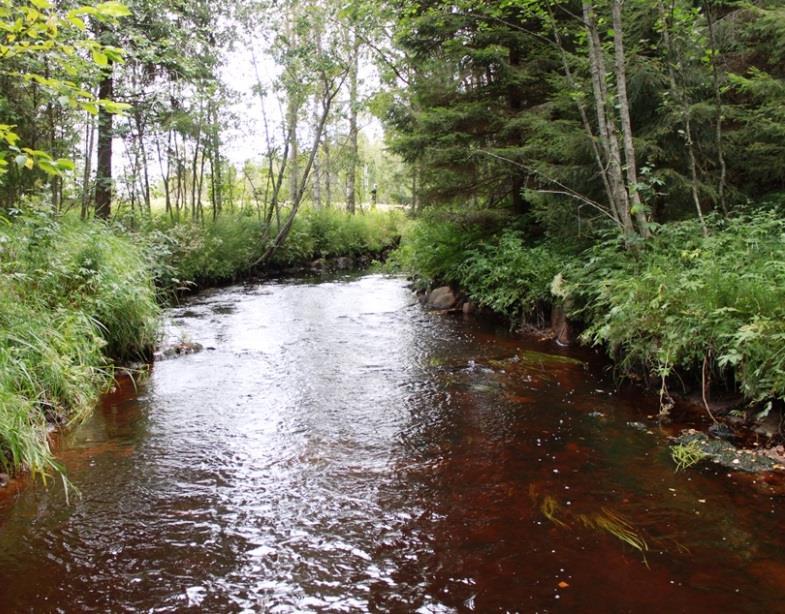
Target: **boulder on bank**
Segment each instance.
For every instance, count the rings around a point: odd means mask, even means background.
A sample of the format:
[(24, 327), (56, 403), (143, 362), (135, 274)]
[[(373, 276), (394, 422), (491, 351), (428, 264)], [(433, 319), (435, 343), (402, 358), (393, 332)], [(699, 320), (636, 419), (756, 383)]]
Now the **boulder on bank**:
[(458, 297), (451, 287), (447, 286), (443, 286), (435, 289), (428, 294), (427, 305), (430, 309), (441, 310), (447, 310), (455, 308), (459, 301)]
[(782, 459), (778, 457), (776, 449), (748, 449), (738, 448), (724, 439), (712, 438), (704, 433), (689, 428), (671, 441), (672, 446), (690, 446), (706, 460), (733, 470), (751, 473), (765, 472), (784, 468), (780, 463)]
[(325, 272), (328, 268), (328, 261), (324, 258), (320, 258), (311, 262), (309, 266), (312, 271), (317, 272)]

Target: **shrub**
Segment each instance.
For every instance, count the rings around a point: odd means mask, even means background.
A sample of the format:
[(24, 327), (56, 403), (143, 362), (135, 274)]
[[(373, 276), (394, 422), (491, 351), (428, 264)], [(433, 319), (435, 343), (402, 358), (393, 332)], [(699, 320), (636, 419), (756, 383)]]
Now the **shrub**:
[(402, 268), (418, 276), (424, 284), (445, 283), (457, 285), (467, 292), (474, 301), (516, 321), (522, 316), (529, 318), (541, 317), (553, 300), (550, 291), (551, 282), (564, 266), (568, 255), (558, 252), (552, 245), (527, 242), (522, 232), (501, 226), (499, 218), (493, 220), (478, 215), (436, 214), (426, 216), (410, 224), (405, 230), (401, 245), (394, 257), (394, 262)]
[(553, 278), (563, 269), (565, 257), (548, 245), (528, 245), (521, 235), (513, 231), (504, 231), (493, 243), (483, 243), (468, 256), (460, 270), (460, 284), (476, 302), (517, 321), (522, 317), (530, 318), (537, 317), (541, 319), (553, 300), (550, 289)]
[(696, 222), (680, 222), (661, 227), (655, 237), (636, 252), (630, 252), (614, 241), (600, 244), (588, 253), (585, 263), (572, 268), (568, 275), (571, 282), (570, 291), (576, 301), (575, 314), (590, 324), (584, 338), (591, 343), (603, 345), (620, 358), (622, 366), (627, 369), (642, 367), (654, 375), (666, 377), (676, 369), (701, 370), (704, 360), (716, 370), (731, 369), (745, 394), (752, 399), (785, 396), (785, 235), (785, 221), (772, 213), (758, 213), (730, 220), (711, 220), (711, 233), (705, 238)]

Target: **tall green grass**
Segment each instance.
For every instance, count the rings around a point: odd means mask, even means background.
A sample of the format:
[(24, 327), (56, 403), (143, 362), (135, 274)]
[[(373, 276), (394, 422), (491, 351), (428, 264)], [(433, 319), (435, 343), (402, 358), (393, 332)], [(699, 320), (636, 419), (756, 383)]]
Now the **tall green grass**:
[[(157, 217), (147, 221), (136, 229), (140, 242), (146, 245), (157, 286), (167, 293), (174, 291), (237, 280), (248, 275), (277, 232), (276, 225), (269, 229), (254, 214), (226, 212), (215, 221), (184, 221), (176, 223), (164, 217)], [(377, 254), (397, 244), (404, 218), (400, 213), (370, 212), (354, 215), (335, 209), (303, 209), (296, 217), (288, 238), (265, 266), (283, 268), (305, 265), (318, 258)]]
[(0, 445), (0, 466), (10, 473), (22, 468), (43, 476), (56, 467), (48, 446), (47, 425), (53, 423), (65, 424), (87, 414), (100, 392), (111, 382), (112, 361), (136, 359), (148, 354), (155, 341), (159, 309), (144, 253), (132, 241), (118, 235), (104, 224), (53, 220), (45, 215), (31, 216), (0, 224)]
[(287, 241), (274, 257), (272, 263), (281, 266), (292, 266), (309, 262), (318, 258), (327, 258), (343, 256), (375, 255), (395, 245), (399, 239), (404, 218), (400, 212), (367, 212), (351, 215), (342, 210), (330, 209), (312, 210), (303, 211), (296, 219), (289, 237)]

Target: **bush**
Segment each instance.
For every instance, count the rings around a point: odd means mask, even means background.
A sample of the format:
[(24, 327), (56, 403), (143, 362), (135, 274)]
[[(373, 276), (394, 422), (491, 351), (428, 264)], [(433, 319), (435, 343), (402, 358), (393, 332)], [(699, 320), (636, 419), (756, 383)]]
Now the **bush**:
[(478, 303), (506, 316), (513, 321), (518, 321), (521, 317), (542, 319), (553, 301), (550, 289), (553, 280), (565, 265), (565, 256), (548, 245), (528, 245), (521, 235), (513, 231), (504, 231), (493, 243), (483, 243), (467, 257), (460, 271), (461, 275), (460, 284), (469, 294)]
[(495, 234), (495, 227), (489, 232), (488, 227), (470, 216), (465, 217), (436, 211), (427, 213), (417, 220), (409, 223), (403, 228), (401, 244), (392, 257), (391, 266), (414, 274), (425, 284), (433, 282), (452, 284), (460, 284), (464, 274), (463, 270), (467, 257), (486, 240)]
[(676, 369), (700, 370), (705, 360), (717, 371), (731, 370), (746, 396), (757, 400), (785, 396), (785, 220), (772, 213), (758, 213), (753, 215), (724, 221), (711, 219), (710, 235), (704, 238), (696, 222), (680, 222), (661, 227), (655, 237), (636, 252), (627, 251), (616, 241), (602, 243), (589, 252), (585, 263), (572, 268), (567, 277), (572, 281), (570, 291), (576, 300), (575, 314), (590, 324), (584, 338), (591, 343), (604, 345), (619, 358), (624, 369), (643, 368), (656, 376), (667, 377)]
[(437, 213), (428, 215), (406, 227), (399, 250), (394, 254), (394, 262), (403, 269), (418, 276), (423, 284), (441, 283), (454, 284), (468, 293), (472, 300), (516, 321), (523, 316), (527, 318), (542, 317), (553, 300), (550, 291), (550, 285), (569, 257), (549, 244), (533, 244), (525, 240), (523, 232), (508, 227), (503, 218), (475, 213), (466, 215)]

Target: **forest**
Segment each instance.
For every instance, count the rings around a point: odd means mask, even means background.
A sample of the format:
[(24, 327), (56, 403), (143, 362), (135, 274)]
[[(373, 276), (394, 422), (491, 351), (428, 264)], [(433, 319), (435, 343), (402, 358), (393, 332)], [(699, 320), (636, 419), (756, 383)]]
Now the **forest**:
[(51, 449), (50, 428), (75, 424), (89, 413), (118, 372), (151, 359), (159, 336), (161, 309), (200, 289), (308, 267), (330, 267), (340, 257), (410, 275), (420, 291), (448, 285), (480, 308), (504, 316), (513, 328), (544, 327), (556, 311), (573, 323), (577, 341), (610, 355), (618, 381), (631, 379), (657, 391), (665, 416), (679, 395), (697, 394), (713, 425), (720, 423), (712, 398), (732, 396), (752, 423), (781, 411), (785, 390), (785, 13), (781, 0), (458, 0), (256, 0), (81, 2), (68, 0), (1, 0), (0, 22), (0, 465), (8, 475), (23, 470), (47, 479), (60, 471)]

